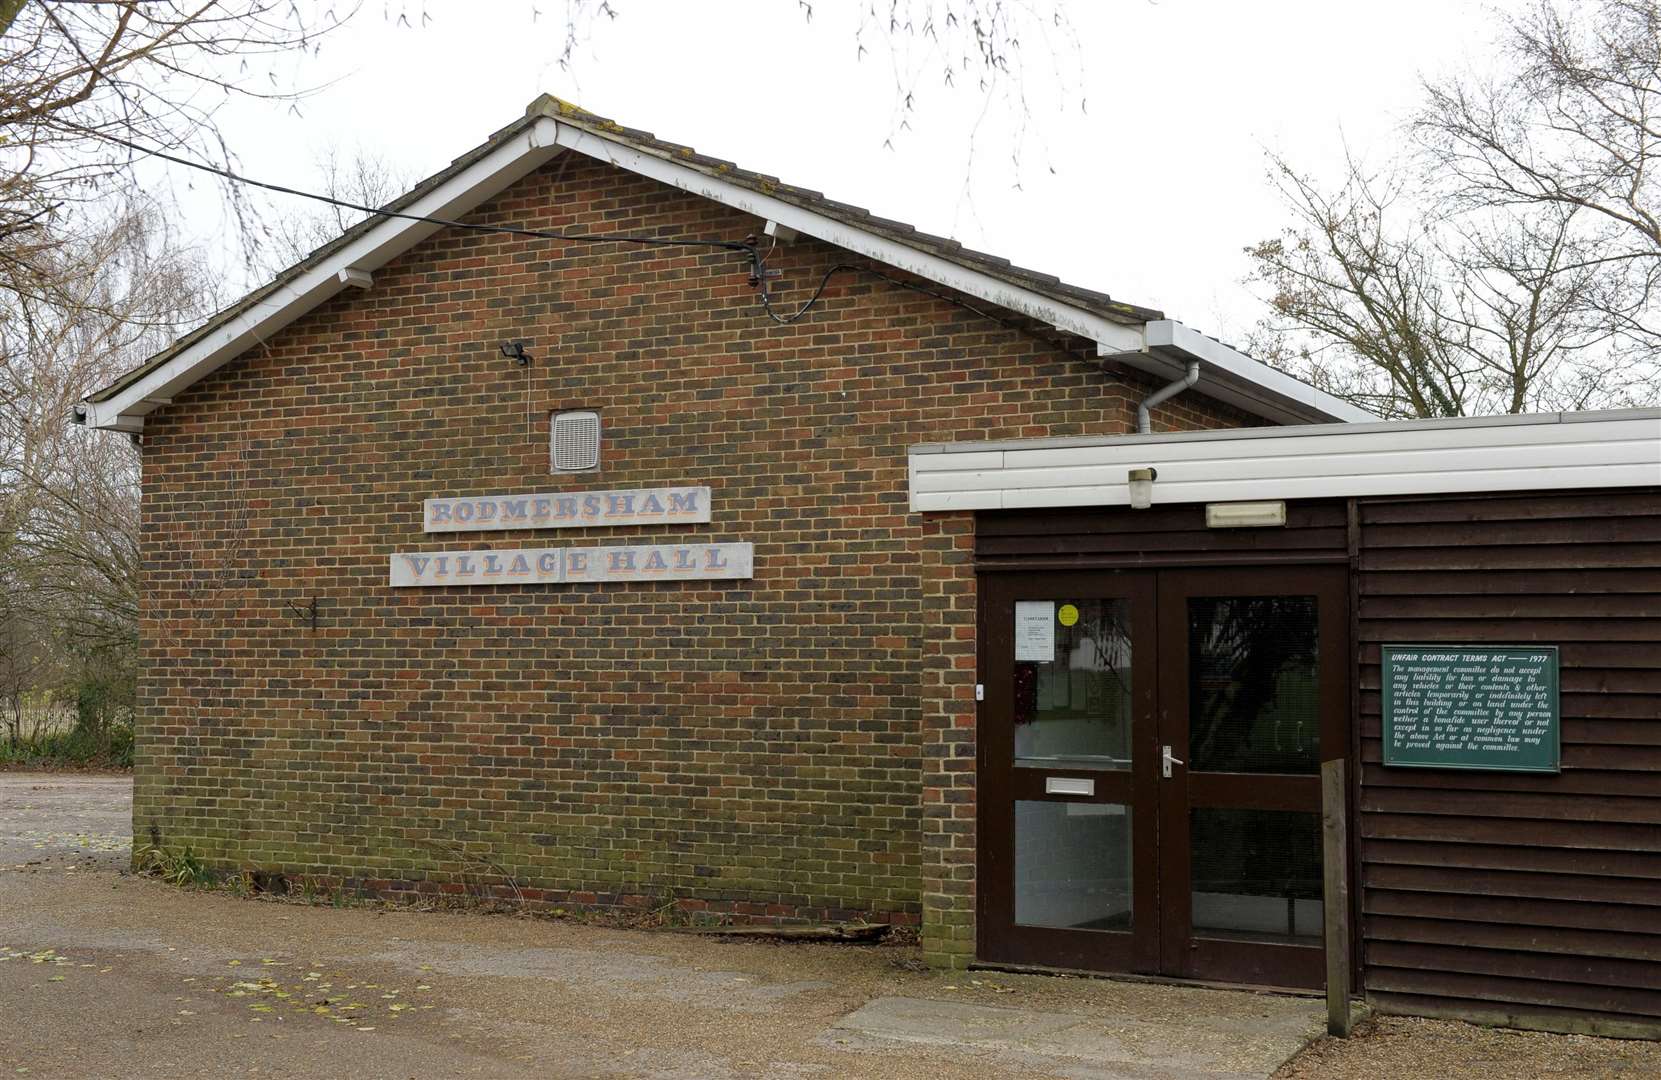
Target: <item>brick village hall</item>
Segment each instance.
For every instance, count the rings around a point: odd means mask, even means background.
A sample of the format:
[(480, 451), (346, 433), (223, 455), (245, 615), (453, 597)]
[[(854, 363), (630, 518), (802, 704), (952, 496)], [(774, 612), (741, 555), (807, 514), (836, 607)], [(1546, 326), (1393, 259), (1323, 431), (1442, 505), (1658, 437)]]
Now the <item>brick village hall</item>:
[(1380, 1009), (1627, 1035), (1661, 1031), (1661, 411), (1383, 422), (1164, 316), (1011, 264), (543, 97), (484, 144), (77, 407), (78, 419), (141, 443), (143, 585), (134, 822), (140, 840), (196, 850), (218, 868), (324, 879), (391, 896), (509, 877), (533, 903), (662, 905), (742, 919), (874, 919), (918, 926), (930, 961), (1098, 970), (1299, 988), (1343, 979)]

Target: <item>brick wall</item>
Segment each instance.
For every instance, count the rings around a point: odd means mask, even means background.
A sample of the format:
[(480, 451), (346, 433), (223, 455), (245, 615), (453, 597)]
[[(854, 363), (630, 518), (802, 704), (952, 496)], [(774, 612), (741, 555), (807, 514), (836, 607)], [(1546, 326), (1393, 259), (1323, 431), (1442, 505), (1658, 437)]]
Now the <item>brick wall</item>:
[[(359, 881), (376, 890), (446, 886), (509, 874), (530, 898), (572, 903), (665, 902), (756, 917), (865, 915), (924, 922), (930, 955), (945, 961), (973, 950), (974, 597), (971, 517), (909, 514), (905, 450), (915, 442), (1124, 432), (1149, 384), (1132, 374), (1100, 372), (1082, 341), (1043, 342), (947, 303), (868, 279), (840, 278), (807, 321), (781, 328), (761, 317), (737, 255), (559, 243), (446, 231), (193, 388), (148, 420), (145, 438), (143, 656), (134, 815), (139, 839), (196, 848), (216, 864)], [(618, 529), (468, 536), (465, 547), (691, 538), (755, 542), (756, 576), (749, 582), (389, 589), (388, 553), (458, 546), (421, 532), (421, 500), (430, 496), (705, 483), (714, 489), (714, 522), (675, 530)], [(495, 200), (476, 219), (536, 227), (742, 238), (759, 221), (568, 153)], [(606, 428), (602, 470), (578, 477), (549, 477), (546, 426), (551, 409), (599, 408)], [(807, 242), (774, 253), (795, 298), (844, 254)], [(1160, 426), (1229, 426), (1246, 420), (1190, 392), (1156, 415)], [(503, 338), (526, 338), (536, 363), (524, 370), (496, 354)]]

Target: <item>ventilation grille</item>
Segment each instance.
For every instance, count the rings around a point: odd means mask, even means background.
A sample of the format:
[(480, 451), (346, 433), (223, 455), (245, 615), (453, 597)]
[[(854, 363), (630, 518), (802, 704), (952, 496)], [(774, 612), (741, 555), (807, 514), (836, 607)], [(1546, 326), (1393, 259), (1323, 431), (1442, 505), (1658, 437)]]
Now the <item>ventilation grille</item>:
[(553, 472), (568, 472), (589, 470), (598, 468), (601, 430), (599, 414), (591, 411), (558, 413), (553, 416), (551, 434), (551, 459)]

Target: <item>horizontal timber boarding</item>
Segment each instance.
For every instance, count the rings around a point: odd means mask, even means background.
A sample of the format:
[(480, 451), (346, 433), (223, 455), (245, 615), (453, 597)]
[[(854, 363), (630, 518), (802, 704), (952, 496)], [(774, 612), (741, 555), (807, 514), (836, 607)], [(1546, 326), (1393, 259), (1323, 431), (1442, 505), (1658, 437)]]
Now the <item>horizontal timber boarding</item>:
[(1347, 557), (1347, 511), (1343, 501), (1312, 501), (1289, 504), (1285, 529), (1207, 529), (1204, 505), (1192, 504), (1127, 511), (1124, 507), (1022, 511), (984, 511), (976, 514), (976, 564), (980, 570), (1160, 566), (1295, 562), (1302, 563)]
[[(1661, 1032), (1661, 488), (1359, 500), (1355, 568), (1359, 672), (1359, 816), (1364, 984), (1381, 1010), (1503, 1018), (1529, 1026), (1628, 1034)], [(1381, 763), (1380, 645), (1446, 642), (1468, 644), (1545, 643), (1560, 646), (1563, 771), (1552, 775), (1388, 768)]]

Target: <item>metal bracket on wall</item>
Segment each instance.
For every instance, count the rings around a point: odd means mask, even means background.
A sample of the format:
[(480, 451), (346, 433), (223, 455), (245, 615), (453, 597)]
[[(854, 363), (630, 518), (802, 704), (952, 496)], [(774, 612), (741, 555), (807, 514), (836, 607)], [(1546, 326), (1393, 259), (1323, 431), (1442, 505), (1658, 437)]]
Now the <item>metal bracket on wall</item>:
[(318, 627), (319, 598), (313, 597), (308, 604), (301, 604), (291, 600), (285, 602), (288, 609), (293, 616), (302, 622), (309, 622), (310, 628), (315, 633)]

